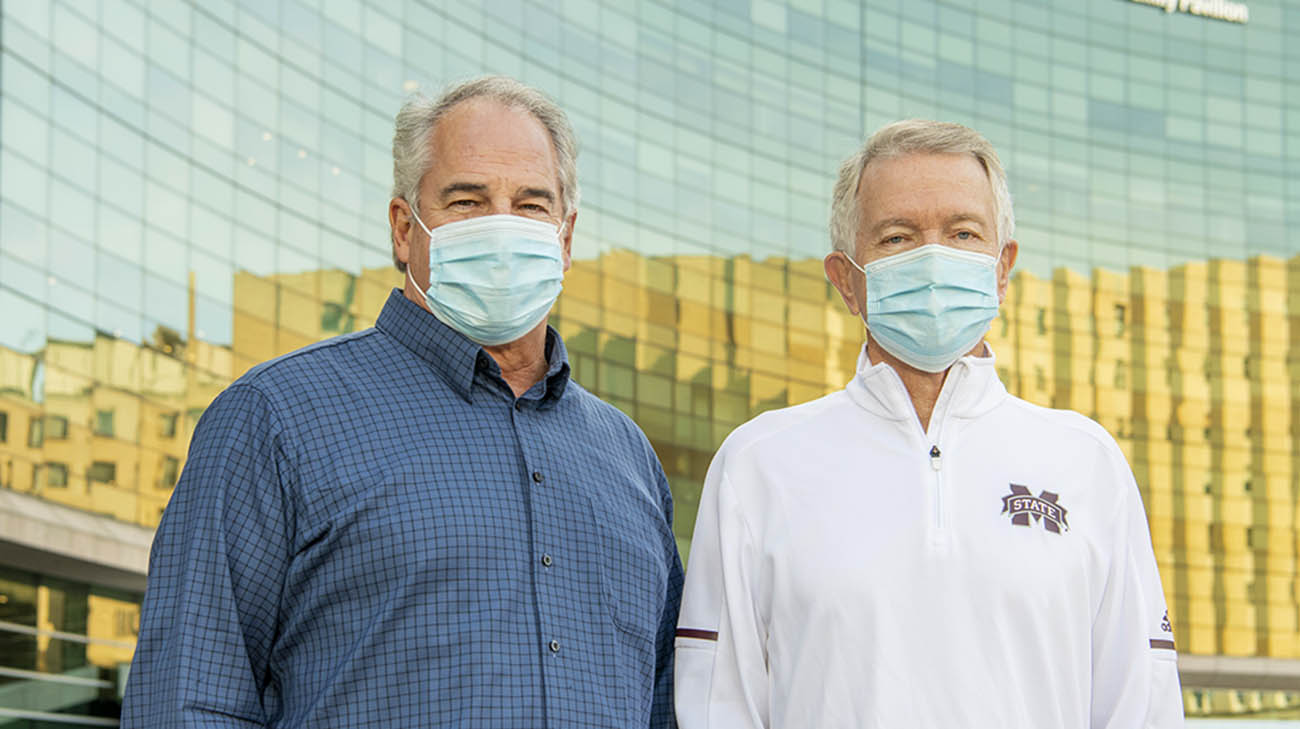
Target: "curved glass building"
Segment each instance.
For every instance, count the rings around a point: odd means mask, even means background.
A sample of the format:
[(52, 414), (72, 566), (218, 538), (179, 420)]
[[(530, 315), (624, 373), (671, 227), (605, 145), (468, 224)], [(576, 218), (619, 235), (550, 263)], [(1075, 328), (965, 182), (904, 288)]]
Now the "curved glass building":
[(1300, 7), (1283, 0), (827, 0), (379, 2), (375, 0), (54, 0), (0, 4), (0, 726), (97, 725), (112, 719), (132, 653), (151, 535), (178, 475), (197, 419), (214, 395), (253, 364), (322, 338), (369, 326), (400, 275), (392, 269), (385, 213), (391, 186), (391, 121), (404, 96), (485, 72), (511, 74), (554, 95), (573, 120), (582, 146), (574, 264), (553, 320), (568, 342), (577, 379), (636, 418), (652, 440), (672, 480), (685, 556), (704, 472), (721, 438), (752, 415), (836, 390), (851, 377), (862, 335), (822, 276), (833, 173), (873, 129), (895, 119), (920, 116), (963, 122), (990, 137), (1007, 167), (1018, 214), (1019, 273), (991, 336), (1004, 382), (1025, 399), (1091, 414), (1120, 440), (1141, 485), (1179, 645), (1188, 715), (1300, 717), (1300, 123)]

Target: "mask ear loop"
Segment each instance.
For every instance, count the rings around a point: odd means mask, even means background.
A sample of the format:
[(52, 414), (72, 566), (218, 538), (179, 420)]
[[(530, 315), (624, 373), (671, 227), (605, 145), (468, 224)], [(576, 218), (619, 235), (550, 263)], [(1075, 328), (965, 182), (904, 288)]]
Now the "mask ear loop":
[(861, 266), (854, 260), (852, 256), (845, 252), (841, 251), (845, 257), (851, 265), (865, 276), (866, 274), (865, 267)]
[(410, 210), (413, 217), (421, 228), (432, 240), (433, 234), (429, 228), (424, 223), (416, 211), (414, 206), (410, 206)]
[[(408, 201), (408, 206), (412, 216), (416, 221), (420, 227), (426, 234), (432, 243), (433, 234), (429, 228), (425, 225), (415, 209), (415, 205), (410, 205)], [(411, 267), (409, 261), (406, 266), (406, 276), (415, 288), (422, 291), (418, 283), (414, 281), (413, 275), (411, 273)]]
[[(864, 292), (866, 285), (866, 272), (865, 267), (861, 266), (855, 261), (851, 255), (844, 251), (840, 251), (853, 267), (863, 274), (864, 278)], [(870, 336), (870, 331), (866, 321), (866, 308), (864, 304), (863, 309), (859, 316), (860, 321), (863, 323), (865, 332)]]

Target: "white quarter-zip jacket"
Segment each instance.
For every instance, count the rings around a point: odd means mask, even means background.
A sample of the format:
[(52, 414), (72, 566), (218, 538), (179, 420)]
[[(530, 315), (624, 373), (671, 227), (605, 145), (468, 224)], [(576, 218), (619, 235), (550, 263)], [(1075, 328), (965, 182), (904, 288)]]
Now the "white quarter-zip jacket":
[(676, 641), (675, 703), (681, 729), (820, 728), (1133, 729), (1184, 725), (1174, 643), (1139, 492), (1122, 452), (1101, 426), (1074, 412), (1045, 409), (1009, 395), (996, 375), (993, 357), (963, 357), (949, 370), (926, 432), (901, 380), (888, 364), (871, 365), (863, 352), (855, 378), (844, 390), (802, 405), (765, 413), (731, 433), (710, 465), (695, 526)]

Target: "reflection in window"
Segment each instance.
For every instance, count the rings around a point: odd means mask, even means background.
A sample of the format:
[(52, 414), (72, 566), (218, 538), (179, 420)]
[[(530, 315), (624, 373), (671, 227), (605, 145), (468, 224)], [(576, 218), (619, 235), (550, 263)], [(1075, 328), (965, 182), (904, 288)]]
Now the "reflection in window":
[(116, 479), (116, 463), (107, 461), (96, 461), (91, 464), (87, 471), (87, 477), (89, 481), (100, 483), (114, 483)]
[(321, 328), (323, 332), (338, 333), (350, 333), (355, 328), (355, 317), (347, 311), (344, 304), (327, 301), (322, 304)]
[(159, 488), (168, 489), (173, 487), (177, 482), (180, 470), (180, 464), (177, 458), (170, 456), (164, 456), (160, 470), (160, 476), (158, 484)]
[[(83, 678), (89, 676), (115, 683), (126, 677), (117, 675), (118, 668), (131, 660), (138, 631), (140, 595), (0, 567), (0, 669), (13, 669), (51, 674), (64, 674), (74, 671)], [(56, 686), (35, 684), (42, 689), (41, 696), (57, 696), (61, 711), (73, 714), (116, 718), (121, 710), (114, 691), (61, 691), (55, 695)], [(29, 628), (58, 631), (55, 635), (31, 635)], [(0, 682), (7, 682), (6, 690), (24, 687), (12, 684), (12, 679), (0, 678)], [(104, 724), (103, 720), (73, 722)], [(21, 691), (18, 695), (20, 707), (24, 696)]]
[(177, 430), (177, 424), (179, 417), (179, 413), (175, 412), (160, 413), (159, 426), (159, 436), (170, 438), (175, 437)]
[[(34, 628), (37, 621), (35, 576), (27, 573), (0, 567), (0, 621)], [(0, 632), (0, 666), (25, 670), (34, 670), (36, 665), (37, 637), (24, 633), (5, 630)]]
[(94, 431), (96, 435), (110, 437), (114, 436), (115, 432), (114, 425), (114, 412), (111, 408), (107, 410), (97, 410), (95, 418), (95, 424)]
[(56, 415), (47, 415), (45, 418), (45, 437), (52, 440), (65, 440), (68, 436), (68, 420), (66, 416)]
[(43, 445), (44, 435), (44, 419), (38, 417), (34, 417), (29, 421), (28, 438), (28, 446), (32, 448), (39, 448)]
[(68, 469), (66, 464), (57, 462), (49, 462), (44, 465), (46, 481), (46, 485), (52, 487), (66, 487), (68, 484)]

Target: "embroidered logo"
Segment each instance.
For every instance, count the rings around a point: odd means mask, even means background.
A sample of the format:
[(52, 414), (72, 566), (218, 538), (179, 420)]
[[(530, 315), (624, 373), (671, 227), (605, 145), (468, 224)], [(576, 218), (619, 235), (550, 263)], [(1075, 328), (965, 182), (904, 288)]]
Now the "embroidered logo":
[(1067, 510), (1058, 503), (1059, 495), (1048, 491), (1041, 491), (1038, 497), (1033, 496), (1029, 488), (1018, 484), (1010, 484), (1011, 494), (1003, 497), (1003, 509), (1001, 513), (1011, 515), (1011, 523), (1027, 527), (1031, 525), (1031, 516), (1035, 523), (1041, 521), (1047, 531), (1060, 534), (1063, 530), (1069, 530), (1067, 519)]

